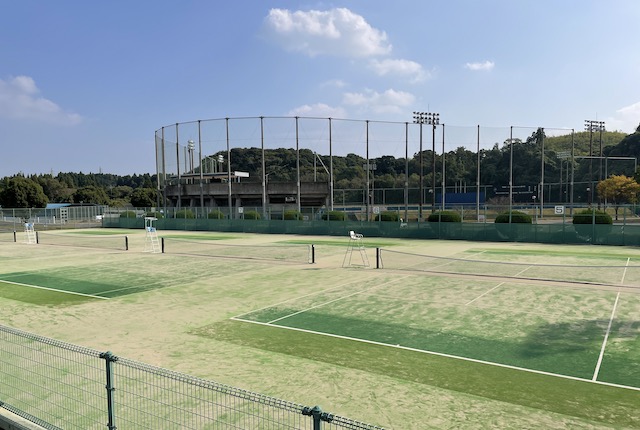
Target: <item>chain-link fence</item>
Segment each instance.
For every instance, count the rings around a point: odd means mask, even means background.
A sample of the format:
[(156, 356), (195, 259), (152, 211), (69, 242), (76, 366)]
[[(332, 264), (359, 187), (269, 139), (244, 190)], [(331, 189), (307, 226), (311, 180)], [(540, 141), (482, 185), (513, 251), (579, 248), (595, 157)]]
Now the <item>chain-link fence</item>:
[(324, 412), (318, 406), (310, 407), (198, 378), (116, 356), (109, 352), (101, 352), (0, 325), (0, 406), (47, 429), (87, 430), (92, 429), (213, 429), (332, 429), (373, 430), (382, 428)]

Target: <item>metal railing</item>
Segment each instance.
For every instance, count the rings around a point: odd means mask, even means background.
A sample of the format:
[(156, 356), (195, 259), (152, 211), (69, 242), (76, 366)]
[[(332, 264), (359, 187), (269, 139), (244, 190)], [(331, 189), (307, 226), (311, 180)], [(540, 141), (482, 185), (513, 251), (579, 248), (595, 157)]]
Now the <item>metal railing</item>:
[(317, 406), (311, 407), (275, 398), (116, 356), (110, 352), (102, 352), (40, 336), (0, 324), (0, 406), (47, 429), (142, 429), (201, 429), (205, 428), (228, 429), (332, 429), (375, 430), (379, 427), (324, 412)]

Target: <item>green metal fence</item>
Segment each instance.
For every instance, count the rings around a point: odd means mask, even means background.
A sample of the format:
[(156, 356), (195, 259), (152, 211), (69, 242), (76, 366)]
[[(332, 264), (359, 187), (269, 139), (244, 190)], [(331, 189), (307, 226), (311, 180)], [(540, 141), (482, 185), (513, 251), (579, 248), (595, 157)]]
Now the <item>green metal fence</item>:
[[(441, 222), (403, 223), (393, 222), (335, 221), (312, 220), (307, 221), (271, 220), (250, 220), (226, 219), (222, 220), (206, 219), (160, 219), (155, 222), (159, 231), (168, 230), (214, 231), (277, 234), (323, 235), (346, 236), (351, 229), (370, 237), (385, 237), (427, 239), (445, 239), (500, 242), (518, 242), (572, 244), (629, 245), (636, 246), (640, 245), (640, 225), (626, 224), (602, 225), (598, 224), (575, 225), (570, 222), (527, 224), (498, 224), (491, 222), (472, 222), (450, 223)], [(114, 218), (104, 220), (103, 227), (130, 228), (144, 228), (144, 220), (140, 218)]]
[(310, 407), (274, 398), (116, 356), (109, 352), (101, 352), (0, 325), (0, 406), (47, 429), (138, 429), (314, 429), (332, 429), (375, 430), (379, 427), (324, 412), (318, 406)]

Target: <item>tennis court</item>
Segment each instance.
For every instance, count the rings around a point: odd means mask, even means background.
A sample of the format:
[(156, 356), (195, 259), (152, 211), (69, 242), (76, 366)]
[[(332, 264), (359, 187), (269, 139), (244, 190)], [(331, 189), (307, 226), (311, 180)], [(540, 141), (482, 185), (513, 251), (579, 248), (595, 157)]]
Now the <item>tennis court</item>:
[[(243, 381), (257, 380), (261, 368), (281, 360), (256, 351), (302, 360), (300, 372), (309, 360), (372, 372), (391, 372), (384, 375), (413, 380), (421, 364), (432, 367), (431, 356), (445, 360), (444, 369), (433, 386), (456, 386), (456, 390), (529, 407), (567, 413), (598, 421), (601, 407), (616, 409), (611, 422), (640, 424), (638, 413), (627, 411), (629, 393), (640, 393), (640, 278), (637, 274), (640, 251), (632, 248), (559, 246), (432, 241), (401, 241), (397, 239), (366, 239), (370, 262), (375, 263), (375, 248), (380, 248), (380, 268), (341, 267), (348, 238), (222, 233), (166, 232), (166, 254), (143, 253), (145, 237), (140, 231), (113, 231), (115, 237), (126, 233), (130, 241), (129, 252), (101, 245), (98, 235), (76, 232), (94, 244), (80, 248), (68, 243), (40, 245), (4, 244), (0, 247), (0, 300), (16, 300), (39, 309), (61, 307), (70, 315), (88, 305), (94, 311), (106, 306), (126, 321), (128, 303), (135, 303), (139, 314), (151, 296), (156, 307), (168, 300), (182, 303), (180, 321), (188, 318), (190, 330), (177, 337), (176, 363), (192, 363), (185, 345), (193, 334), (204, 343), (215, 342), (217, 354), (233, 361), (222, 366), (243, 374)], [(550, 388), (542, 395), (532, 387), (530, 394), (519, 400), (505, 387), (516, 374), (535, 375), (589, 384), (584, 393), (612, 388), (604, 405), (600, 394), (588, 395), (593, 404), (558, 405), (550, 393), (564, 391), (546, 379), (541, 384)], [(473, 381), (480, 369), (497, 369), (491, 383), (478, 388)], [(198, 361), (200, 347), (193, 345), (194, 365), (209, 375), (211, 365)], [(386, 360), (418, 364), (391, 371)], [(361, 358), (368, 347), (381, 348), (379, 355)], [(308, 264), (310, 243), (315, 247), (316, 264)], [(455, 363), (470, 363), (465, 377)], [(272, 377), (286, 381), (287, 367)], [(152, 308), (139, 315), (154, 315)], [(499, 387), (490, 385), (504, 377)]]
[(357, 279), (318, 292), (236, 316), (240, 320), (310, 331), (415, 350), (436, 353), (567, 376), (640, 388), (640, 368), (634, 362), (640, 349), (639, 323), (640, 309), (640, 295), (634, 292), (623, 292), (607, 289), (586, 289), (568, 285), (550, 285), (520, 282), (406, 274), (368, 277), (358, 274)]

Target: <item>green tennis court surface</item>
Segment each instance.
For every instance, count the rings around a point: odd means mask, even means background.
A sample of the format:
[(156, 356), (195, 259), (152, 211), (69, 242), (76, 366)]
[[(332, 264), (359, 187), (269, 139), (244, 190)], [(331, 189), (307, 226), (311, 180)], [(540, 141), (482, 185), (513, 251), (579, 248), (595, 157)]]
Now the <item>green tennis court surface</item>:
[[(267, 361), (284, 355), (294, 363), (338, 370), (349, 368), (397, 381), (400, 385), (416, 383), (469, 395), (496, 400), (498, 410), (505, 402), (625, 428), (640, 426), (640, 414), (636, 409), (640, 396), (640, 278), (634, 274), (640, 264), (640, 251), (633, 248), (550, 246), (523, 244), (479, 244), (432, 241), (366, 240), (370, 262), (375, 263), (375, 246), (381, 247), (383, 269), (341, 268), (348, 241), (344, 238), (312, 238), (195, 233), (172, 233), (166, 236), (184, 244), (179, 253), (143, 254), (144, 235), (133, 236), (132, 251), (10, 244), (0, 250), (0, 297), (45, 307), (70, 306), (64, 312), (74, 314), (76, 309), (126, 308), (134, 303), (140, 308), (149, 298), (159, 310), (179, 300), (190, 329), (179, 341), (180, 355), (198, 357), (198, 347), (239, 348), (238, 363), (227, 363), (235, 369), (253, 353)], [(318, 264), (279, 264), (252, 257), (265, 246), (300, 248), (314, 242)], [(216, 255), (203, 249), (228, 251), (232, 258)], [(194, 350), (183, 352), (184, 345), (194, 344)], [(193, 334), (204, 338), (193, 343)], [(187, 299), (193, 291), (197, 300)]]
[(357, 280), (357, 273), (353, 280), (336, 287), (236, 316), (240, 320), (297, 329), (423, 351), (432, 352), (559, 375), (640, 388), (640, 365), (636, 362), (640, 349), (640, 295), (609, 290), (580, 289), (576, 287), (525, 283), (509, 281), (469, 280), (442, 276), (404, 275), (389, 276), (383, 281)]

